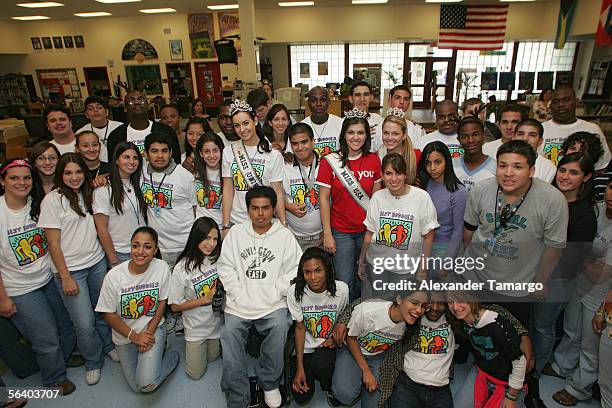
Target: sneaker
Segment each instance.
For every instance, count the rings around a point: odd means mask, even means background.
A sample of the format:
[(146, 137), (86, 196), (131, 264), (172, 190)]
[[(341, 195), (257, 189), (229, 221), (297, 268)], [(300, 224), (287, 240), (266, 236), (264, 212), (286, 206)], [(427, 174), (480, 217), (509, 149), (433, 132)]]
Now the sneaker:
[(165, 323), (164, 323), (166, 334), (171, 334), (175, 329), (176, 323), (176, 319), (175, 314), (171, 313), (169, 313), (165, 318)]
[(70, 380), (66, 379), (61, 383), (51, 386), (51, 388), (60, 388), (61, 395), (66, 396), (74, 392), (76, 388), (75, 384), (70, 381)]
[(281, 407), (282, 403), (282, 397), (280, 392), (278, 388), (276, 388), (276, 389), (268, 391), (263, 391), (264, 396), (264, 400), (268, 407), (271, 408), (277, 408)]
[(334, 408), (343, 406), (341, 402), (336, 399), (331, 391), (327, 391), (325, 392), (326, 396), (326, 399), (329, 406)]
[(66, 367), (72, 368), (79, 367), (83, 366), (85, 363), (85, 359), (80, 355), (76, 354), (72, 354), (66, 363)]
[(184, 327), (183, 323), (182, 314), (178, 314), (176, 317), (175, 330), (175, 335), (178, 336), (183, 336), (184, 334)]
[(117, 352), (116, 349), (113, 349), (107, 353), (107, 355), (111, 360), (115, 362), (120, 362), (119, 357)]
[(94, 385), (98, 383), (100, 379), (101, 375), (101, 369), (92, 369), (94, 370), (90, 370), (86, 371), (86, 383), (89, 385)]

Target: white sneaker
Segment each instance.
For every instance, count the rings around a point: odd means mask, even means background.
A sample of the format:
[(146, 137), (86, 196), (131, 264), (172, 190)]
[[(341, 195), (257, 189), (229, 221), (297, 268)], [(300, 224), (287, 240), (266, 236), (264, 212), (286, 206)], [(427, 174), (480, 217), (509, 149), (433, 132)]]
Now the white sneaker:
[(267, 391), (263, 391), (264, 396), (264, 400), (268, 407), (271, 408), (278, 408), (280, 407), (282, 403), (282, 399), (281, 394), (278, 388), (273, 390)]
[(101, 375), (101, 369), (94, 369), (92, 370), (86, 371), (86, 383), (89, 385), (94, 385), (98, 383), (100, 379)]
[(120, 362), (119, 357), (117, 352), (116, 349), (113, 349), (107, 353), (107, 355), (111, 360), (115, 362)]

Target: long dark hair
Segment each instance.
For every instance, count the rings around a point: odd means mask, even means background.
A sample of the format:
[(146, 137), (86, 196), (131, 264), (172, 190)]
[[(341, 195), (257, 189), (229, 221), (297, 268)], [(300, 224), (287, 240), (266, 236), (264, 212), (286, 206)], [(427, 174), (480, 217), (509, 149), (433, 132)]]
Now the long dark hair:
[(84, 161), (78, 153), (69, 152), (63, 154), (59, 160), (56, 169), (54, 177), (54, 185), (57, 190), (68, 199), (71, 208), (81, 217), (86, 217), (86, 216), (79, 204), (79, 198), (72, 188), (68, 187), (63, 180), (63, 173), (68, 163), (75, 163), (80, 167), (84, 175), (84, 180), (79, 190), (82, 194), (86, 212), (93, 215), (92, 202), (93, 188), (87, 179), (87, 167)]
[(365, 127), (366, 138), (362, 147), (362, 153), (364, 156), (368, 154), (370, 150), (371, 144), (371, 139), (370, 128), (369, 124), (365, 118), (353, 117), (349, 118), (345, 118), (343, 122), (340, 134), (339, 140), (340, 148), (339, 152), (341, 159), (342, 163), (342, 167), (345, 167), (348, 160), (348, 156), (349, 150), (348, 145), (346, 141), (346, 134), (350, 126), (357, 124), (361, 124)]
[(202, 104), (202, 111), (199, 113), (204, 114), (205, 114), (206, 109), (204, 105), (203, 100), (199, 98), (197, 98), (193, 100), (191, 107), (191, 116), (195, 116), (195, 109), (194, 109), (197, 104), (200, 103)]
[(580, 168), (585, 175), (591, 174), (591, 176), (583, 185), (579, 191), (577, 199), (578, 201), (585, 200), (594, 205), (595, 203), (595, 198), (593, 192), (593, 177), (595, 170), (593, 161), (587, 152), (575, 152), (570, 154), (569, 154), (562, 157), (557, 166), (557, 170), (552, 185), (558, 188), (556, 180), (556, 175), (562, 166), (569, 163), (576, 162), (579, 164)]
[(290, 114), (286, 106), (282, 104), (275, 104), (269, 109), (265, 122), (264, 120), (263, 131), (264, 135), (268, 138), (269, 143), (274, 143), (274, 138), (273, 129), (270, 124), (278, 112), (284, 111), (287, 116), (288, 120), (288, 125), (285, 130), (283, 138), (285, 145), (285, 151), (288, 143), (289, 133), (289, 129), (292, 125), (291, 118)]
[[(36, 144), (32, 149), (28, 157), (28, 161), (32, 166), (33, 171), (33, 175), (36, 174), (36, 179), (39, 181), (32, 188), (39, 190), (36, 194), (44, 198), (45, 193), (42, 181), (39, 170), (36, 166), (36, 159), (49, 149), (52, 149), (56, 154), (59, 160), (61, 154), (58, 149), (55, 145), (47, 141)], [(56, 168), (57, 170), (57, 163)]]
[(111, 158), (111, 169), (109, 181), (111, 192), (111, 202), (117, 213), (123, 214), (123, 206), (125, 195), (123, 184), (117, 164), (118, 159), (126, 150), (133, 150), (136, 154), (139, 162), (137, 170), (129, 177), (129, 182), (135, 192), (136, 198), (138, 202), (139, 211), (147, 223), (147, 208), (140, 186), (140, 178), (143, 166), (143, 159), (138, 148), (134, 143), (125, 141), (117, 144)]
[(206, 119), (198, 117), (193, 117), (189, 119), (189, 120), (184, 130), (185, 133), (184, 150), (187, 158), (192, 154), (194, 149), (188, 142), (187, 133), (190, 125), (195, 124), (200, 124), (202, 127), (204, 133), (210, 132), (212, 133), (213, 131), (210, 125)]
[[(29, 167), (25, 164), (16, 166), (21, 167), (28, 168), (32, 177), (32, 187), (28, 197), (31, 197), (30, 216), (33, 221), (37, 221), (40, 214), (40, 206), (44, 196), (44, 191), (41, 186), (42, 182), (34, 166)], [(7, 173), (3, 170), (12, 162), (23, 159), (13, 158), (6, 161), (0, 164), (0, 176), (4, 181)], [(0, 196), (5, 194), (4, 188), (0, 185)]]
[(247, 113), (254, 122), (256, 134), (259, 138), (259, 142), (257, 146), (257, 153), (271, 152), (271, 148), (268, 140), (265, 136), (260, 126), (258, 126), (258, 122), (254, 111), (237, 111), (230, 115), (232, 118), (236, 115), (242, 112)]
[(221, 241), (221, 234), (217, 223), (209, 217), (201, 217), (196, 220), (191, 229), (185, 247), (177, 259), (176, 264), (185, 258), (185, 270), (188, 272), (192, 272), (200, 268), (207, 256), (200, 251), (198, 247), (201, 242), (205, 240), (212, 229), (216, 229), (218, 236), (218, 241), (216, 247), (209, 256), (211, 263), (215, 263), (217, 260), (220, 254), (222, 242)]
[[(196, 175), (198, 179), (202, 184), (205, 190), (208, 189), (210, 184), (207, 173), (207, 167), (205, 162), (201, 155), (202, 149), (205, 143), (212, 142), (220, 149), (220, 164), (222, 163), (223, 157), (224, 144), (220, 136), (211, 132), (207, 132), (198, 139), (196, 146), (196, 152), (194, 155), (194, 159), (196, 170)], [(221, 183), (221, 189), (223, 185), (223, 177), (220, 177)]]
[(298, 303), (302, 300), (305, 288), (307, 285), (304, 275), (304, 263), (312, 259), (317, 259), (323, 264), (326, 275), (326, 289), (330, 296), (335, 297), (336, 293), (335, 273), (333, 264), (331, 258), (323, 249), (316, 247), (311, 247), (304, 252), (300, 259), (297, 272), (297, 276), (293, 279), (291, 283), (295, 283), (295, 296)]
[(452, 159), (448, 147), (443, 143), (439, 141), (435, 141), (427, 144), (423, 150), (420, 162), (419, 161), (418, 172), (421, 183), (421, 188), (426, 189), (428, 184), (431, 179), (426, 169), (428, 159), (430, 154), (434, 152), (439, 152), (443, 157), (445, 161), (444, 184), (447, 190), (452, 193), (456, 191), (462, 183), (457, 177), (454, 171)]

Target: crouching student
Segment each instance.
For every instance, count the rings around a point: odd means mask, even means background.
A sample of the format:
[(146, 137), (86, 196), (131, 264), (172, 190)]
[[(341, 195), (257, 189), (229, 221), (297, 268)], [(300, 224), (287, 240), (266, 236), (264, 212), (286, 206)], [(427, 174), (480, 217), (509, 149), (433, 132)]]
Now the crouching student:
[(308, 403), (312, 399), (315, 389), (315, 379), (319, 381), (322, 390), (330, 394), (336, 356), (336, 343), (332, 335), (333, 329), (339, 315), (348, 302), (348, 284), (335, 279), (333, 265), (329, 256), (324, 250), (316, 247), (306, 249), (300, 260), (297, 275), (287, 293), (287, 302), (289, 310), (293, 318), (297, 323), (295, 327), (295, 361), (292, 367), (292, 374), (293, 380), (292, 387), (294, 399), (300, 405)]
[(183, 323), (185, 331), (186, 372), (189, 377), (195, 380), (199, 379), (205, 373), (208, 363), (216, 359), (219, 355), (221, 317), (219, 312), (213, 312), (211, 304), (215, 293), (218, 280), (217, 267), (216, 262), (219, 256), (221, 248), (220, 232), (216, 222), (210, 217), (201, 217), (195, 223), (191, 229), (185, 248), (179, 256), (171, 277), (169, 299), (170, 308), (174, 312), (183, 312)]
[[(423, 314), (428, 302), (428, 296), (426, 292), (421, 291), (397, 293), (394, 301), (386, 301), (375, 299), (361, 303), (351, 309), (357, 300), (347, 307), (339, 321), (346, 321), (345, 313), (350, 313), (350, 319), (348, 323), (348, 335), (346, 339), (347, 347), (338, 352), (332, 384), (333, 396), (332, 406), (351, 405), (361, 397), (361, 408), (374, 408), (378, 406), (380, 397), (379, 380), (379, 369), (384, 359), (384, 352), (403, 337), (407, 330), (414, 330), (413, 325), (418, 330), (417, 322)], [(339, 323), (338, 331), (342, 332), (344, 323)]]
[(112, 329), (112, 335), (126, 381), (133, 391), (139, 393), (149, 393), (155, 391), (176, 368), (179, 362), (179, 354), (175, 351), (165, 352), (166, 335), (163, 324), (163, 316), (168, 296), (170, 272), (167, 262), (154, 258), (157, 249), (158, 237), (154, 229), (145, 226), (137, 229), (131, 237), (131, 260), (120, 264), (109, 271), (105, 277), (96, 310), (104, 314), (104, 319)]
[(218, 264), (219, 277), (226, 291), (225, 321), (220, 338), (223, 351), (223, 373), (220, 386), (226, 395), (228, 408), (244, 408), (250, 400), (250, 390), (246, 367), (247, 362), (245, 348), (248, 330), (252, 325), (263, 338), (257, 370), (258, 381), (264, 392), (264, 400), (269, 408), (279, 408), (282, 402), (279, 386), (284, 364), (282, 352), (291, 321), (287, 308), (286, 293), (292, 280), (297, 274), (298, 261), (302, 253), (298, 243), (289, 229), (283, 227), (279, 221), (272, 219), (277, 198), (274, 188), (266, 186), (255, 186), (248, 191), (245, 198), (250, 220), (235, 226), (228, 232)]

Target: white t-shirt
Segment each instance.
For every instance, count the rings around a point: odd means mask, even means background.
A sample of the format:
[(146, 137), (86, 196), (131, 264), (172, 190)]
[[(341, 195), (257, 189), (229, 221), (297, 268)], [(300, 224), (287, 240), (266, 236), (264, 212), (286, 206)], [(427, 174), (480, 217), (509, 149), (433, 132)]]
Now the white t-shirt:
[(336, 280), (336, 292), (335, 296), (331, 296), (327, 290), (321, 293), (315, 293), (306, 285), (300, 302), (296, 301), (295, 290), (295, 283), (290, 286), (287, 293), (287, 301), (288, 309), (294, 319), (298, 324), (303, 323), (306, 328), (306, 332), (304, 348), (304, 353), (312, 353), (330, 336), (337, 320), (337, 318), (348, 302), (348, 298), (349, 294), (348, 285), (344, 282)]
[(392, 305), (391, 301), (366, 301), (356, 306), (352, 313), (351, 318), (348, 324), (348, 336), (356, 337), (361, 347), (361, 351), (364, 356), (376, 355), (385, 351), (402, 338), (405, 331), (406, 325), (404, 321), (397, 323), (393, 322), (389, 315), (389, 310)]
[(484, 154), (485, 154), (496, 160), (497, 154), (497, 152), (499, 148), (503, 143), (501, 138), (483, 144), (482, 150)]
[(291, 203), (306, 204), (307, 214), (301, 218), (294, 215), (287, 210), (286, 213), (289, 229), (298, 237), (310, 237), (319, 234), (322, 230), (319, 208), (319, 187), (316, 183), (320, 159), (315, 158), (311, 166), (306, 167), (295, 165), (291, 163), (284, 163), (284, 170), (283, 188), (287, 202)]
[(221, 226), (222, 220), (222, 191), (220, 174), (220, 170), (213, 170), (207, 167), (207, 176), (209, 185), (207, 189), (205, 189), (202, 183), (197, 179), (195, 179), (195, 192), (197, 205), (196, 208), (196, 219), (205, 216), (214, 219), (217, 224)]
[[(245, 199), (248, 189), (248, 185), (239, 169), (235, 159), (231, 144), (226, 146), (223, 152), (222, 173), (222, 177), (231, 177), (234, 187), (234, 195), (231, 214), (231, 222), (235, 224), (241, 223), (249, 220)], [(273, 182), (282, 182), (283, 178), (283, 165), (284, 161), (282, 156), (276, 149), (269, 152), (262, 152), (257, 151), (257, 146), (245, 146), (246, 153), (250, 160), (253, 168), (257, 176), (265, 186), (269, 186)], [(232, 143), (242, 143), (240, 140)]]
[(217, 134), (221, 139), (223, 141), (224, 147), (227, 147), (230, 143), (222, 131), (219, 131)]
[[(411, 186), (408, 194), (396, 197), (391, 194), (388, 189), (383, 189), (376, 192), (370, 200), (364, 224), (369, 231), (373, 232), (372, 243), (372, 251), (368, 250), (368, 260), (372, 265), (373, 254), (385, 249), (401, 250), (402, 254), (416, 258), (422, 255), (422, 237), (439, 226), (435, 207), (428, 193), (420, 188)], [(414, 271), (406, 270), (401, 273), (410, 273)], [(381, 247), (375, 249), (374, 244)]]
[(440, 132), (437, 130), (427, 134), (421, 138), (420, 145), (420, 151), (424, 150), (425, 146), (429, 143), (436, 141), (439, 141), (443, 143), (449, 148), (450, 154), (452, 158), (457, 158), (463, 156), (464, 150), (461, 146), (459, 142), (457, 132), (451, 135), (447, 135)]
[(149, 120), (149, 125), (146, 129), (142, 130), (137, 130), (131, 127), (131, 123), (127, 126), (126, 135), (126, 141), (134, 143), (138, 148), (142, 156), (145, 157), (145, 152), (144, 141), (146, 137), (150, 134), (152, 130), (153, 122)]
[(77, 134), (83, 131), (93, 131), (98, 137), (101, 143), (101, 148), (99, 156), (100, 161), (109, 162), (108, 158), (107, 143), (108, 136), (117, 128), (123, 124), (119, 121), (108, 120), (106, 126), (101, 128), (95, 127), (90, 123), (85, 125), (76, 131), (75, 134)]
[(111, 189), (109, 185), (101, 187), (95, 189), (93, 195), (93, 203), (92, 205), (94, 214), (102, 214), (108, 216), (108, 230), (114, 246), (115, 251), (122, 253), (130, 253), (131, 247), (131, 237), (133, 233), (138, 227), (146, 225), (141, 213), (134, 189), (128, 180), (123, 181), (124, 196), (122, 208), (124, 213), (118, 213), (111, 201)]
[[(99, 262), (104, 256), (104, 252), (98, 240), (97, 233), (92, 215), (87, 212), (84, 205), (82, 194), (79, 193), (79, 201), (81, 209), (85, 213), (84, 217), (78, 215), (70, 206), (69, 200), (57, 190), (53, 190), (45, 196), (41, 204), (41, 212), (38, 224), (39, 228), (52, 228), (61, 230), (61, 248), (67, 268), (71, 272), (81, 270), (92, 266)], [(51, 262), (53, 272), (58, 273), (55, 265)]]
[(568, 125), (559, 124), (551, 120), (542, 123), (544, 130), (543, 137), (544, 141), (540, 146), (538, 152), (551, 161), (556, 166), (560, 158), (559, 152), (563, 143), (571, 134), (582, 131), (597, 134), (602, 144), (603, 151), (602, 155), (595, 165), (595, 170), (605, 169), (612, 158), (609, 147), (607, 143), (606, 138), (601, 129), (597, 124), (580, 119), (573, 123)]
[(326, 155), (339, 149), (339, 144), (338, 142), (343, 122), (341, 118), (330, 113), (328, 119), (325, 123), (318, 125), (312, 122), (311, 116), (306, 117), (302, 122), (309, 125), (312, 129), (314, 134), (314, 150), (320, 157), (324, 157)]
[(555, 177), (557, 168), (555, 166), (552, 162), (539, 154), (538, 154), (536, 159), (535, 166), (535, 172), (534, 177), (538, 178), (547, 182), (552, 183)]
[(8, 296), (17, 296), (29, 293), (45, 285), (51, 278), (51, 271), (49, 263), (48, 248), (44, 232), (30, 216), (31, 198), (28, 198), (28, 204), (20, 210), (9, 209), (6, 205), (5, 196), (0, 196), (0, 256), (2, 260), (2, 266), (0, 272), (5, 289)]
[(370, 113), (367, 119), (371, 129), (371, 145), (370, 152), (377, 152), (382, 145), (382, 124), (383, 120), (382, 116), (376, 113)]
[(48, 142), (56, 146), (60, 153), (60, 156), (64, 154), (64, 153), (75, 152), (76, 142), (76, 138), (67, 144), (60, 144), (53, 139)]
[(418, 148), (421, 144), (421, 140), (426, 134), (425, 130), (419, 125), (413, 122), (406, 118), (407, 128), (407, 133), (411, 140), (412, 144), (414, 148)]
[[(189, 300), (199, 299), (209, 294), (211, 286), (218, 280), (217, 268), (216, 265), (211, 265), (207, 257), (198, 270), (190, 273), (186, 270), (184, 259), (177, 263), (173, 269), (170, 281), (170, 288), (168, 300), (168, 304), (182, 304)], [(186, 341), (198, 341), (208, 339), (216, 339), (220, 338), (221, 316), (219, 312), (213, 312), (212, 305), (207, 305), (182, 312)]]
[(156, 230), (159, 236), (159, 247), (162, 251), (171, 252), (182, 251), (187, 241), (191, 227), (195, 219), (193, 208), (196, 204), (194, 176), (181, 166), (177, 164), (170, 175), (163, 172), (153, 172), (143, 171), (141, 177), (141, 190), (148, 208), (148, 217), (149, 225)]
[(422, 316), (420, 322), (419, 344), (420, 348), (416, 350), (410, 350), (404, 356), (403, 370), (410, 379), (419, 384), (440, 387), (449, 384), (450, 367), (453, 359), (455, 342), (453, 331), (443, 315), (435, 322), (430, 321), (426, 316)]
[(496, 176), (496, 160), (489, 156), (480, 166), (473, 170), (469, 170), (465, 164), (463, 156), (459, 158), (453, 159), (453, 165), (454, 171), (457, 177), (464, 185), (467, 192), (480, 181)]
[[(154, 258), (146, 272), (139, 274), (134, 274), (129, 271), (128, 266), (130, 261), (123, 262), (110, 270), (105, 277), (95, 311), (102, 313), (116, 313), (128, 327), (137, 333), (142, 332), (155, 315), (160, 302), (168, 298), (170, 274), (169, 266), (165, 261)], [(126, 345), (132, 342), (113, 329), (112, 336), (114, 345)], [(163, 316), (158, 324), (162, 325), (164, 321)]]

